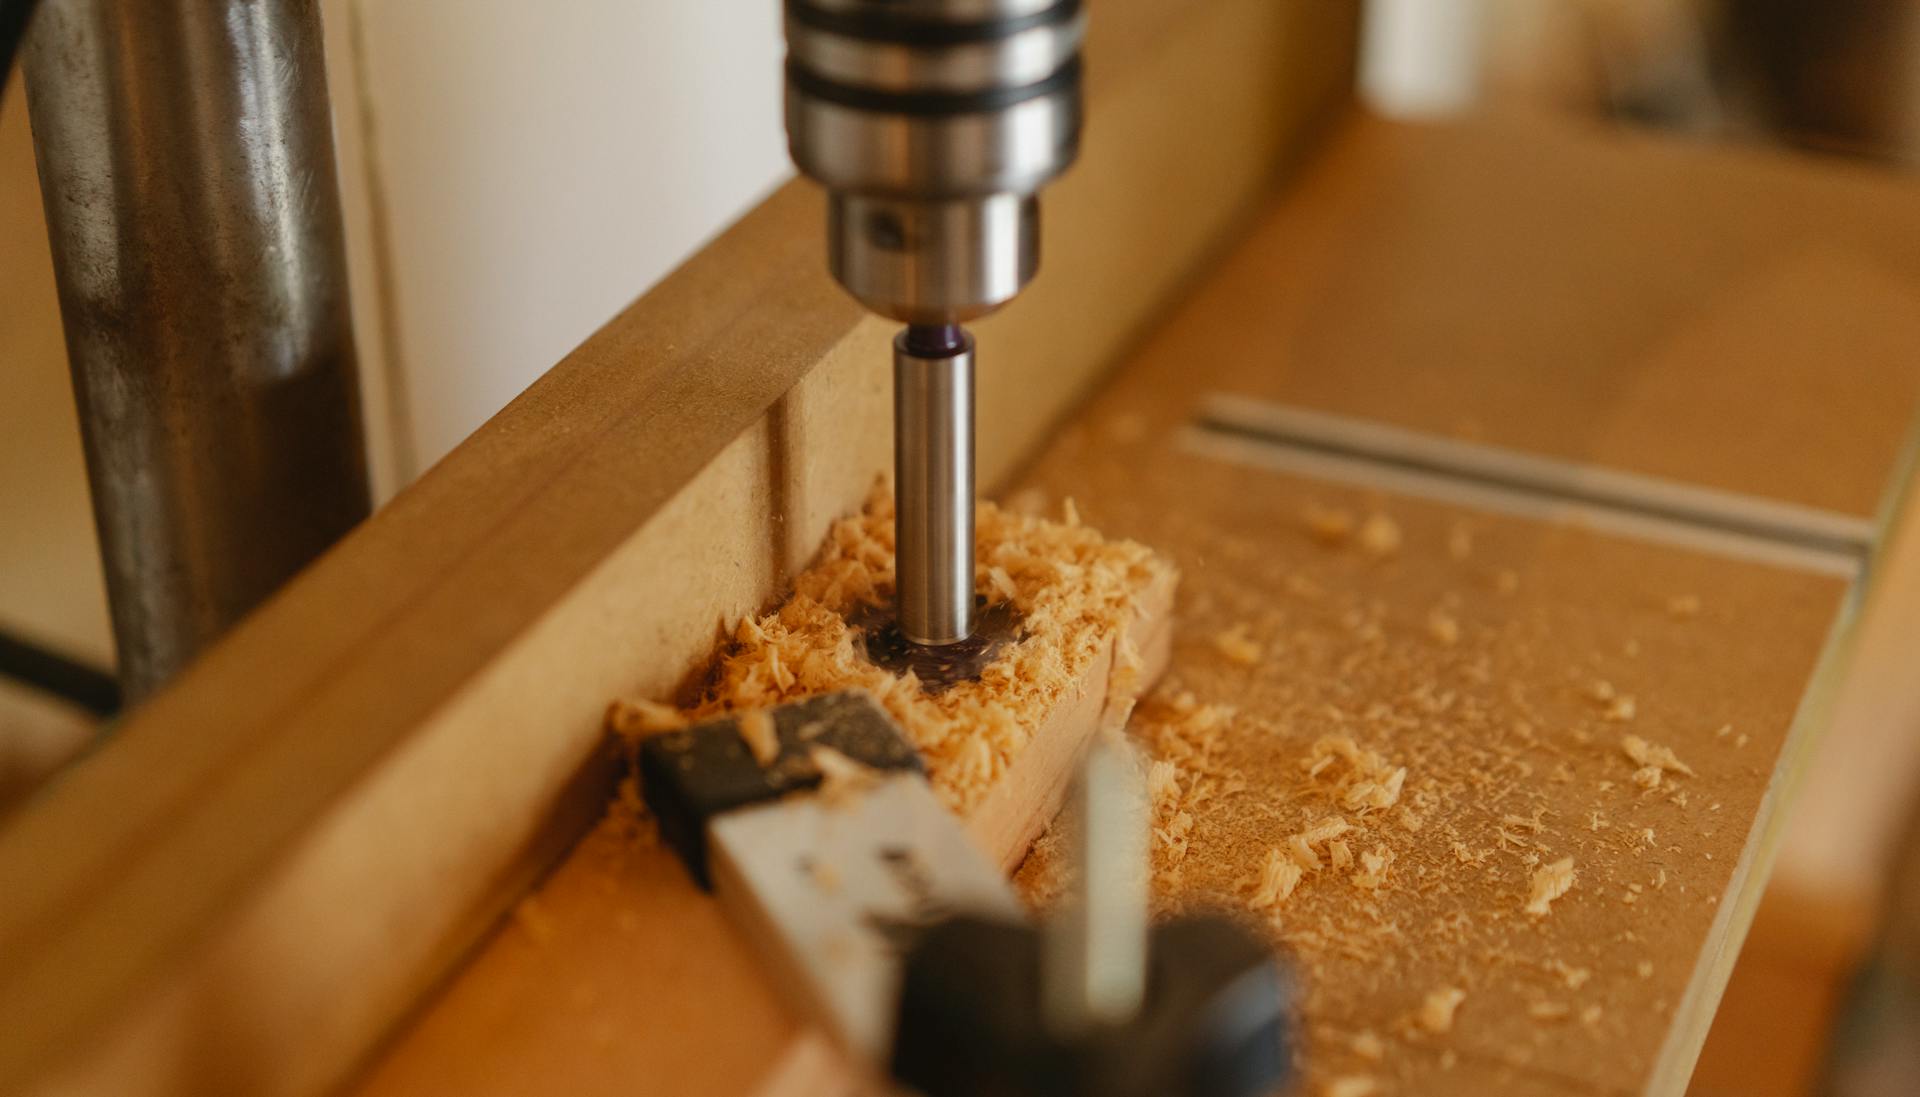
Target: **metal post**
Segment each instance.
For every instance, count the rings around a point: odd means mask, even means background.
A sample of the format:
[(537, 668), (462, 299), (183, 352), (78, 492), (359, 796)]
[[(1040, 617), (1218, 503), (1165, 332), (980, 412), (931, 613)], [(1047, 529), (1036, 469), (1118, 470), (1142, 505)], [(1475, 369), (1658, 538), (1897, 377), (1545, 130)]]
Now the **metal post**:
[(369, 498), (346, 285), (344, 250), (317, 0), (42, 0), (23, 58), (30, 114), (124, 687), (133, 701), (157, 689), (225, 630), (368, 513)]

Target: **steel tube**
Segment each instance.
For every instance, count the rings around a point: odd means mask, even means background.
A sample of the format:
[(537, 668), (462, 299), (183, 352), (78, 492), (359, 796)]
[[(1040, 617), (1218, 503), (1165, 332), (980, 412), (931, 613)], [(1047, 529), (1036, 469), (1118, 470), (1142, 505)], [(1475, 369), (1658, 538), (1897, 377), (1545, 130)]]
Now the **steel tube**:
[(959, 642), (971, 635), (974, 604), (974, 343), (959, 326), (911, 327), (896, 337), (894, 344), (895, 418), (896, 577), (899, 624), (902, 634), (913, 643), (935, 645)]
[(344, 251), (317, 0), (42, 0), (24, 57), (29, 108), (124, 686), (131, 699), (150, 693), (370, 510), (346, 284)]

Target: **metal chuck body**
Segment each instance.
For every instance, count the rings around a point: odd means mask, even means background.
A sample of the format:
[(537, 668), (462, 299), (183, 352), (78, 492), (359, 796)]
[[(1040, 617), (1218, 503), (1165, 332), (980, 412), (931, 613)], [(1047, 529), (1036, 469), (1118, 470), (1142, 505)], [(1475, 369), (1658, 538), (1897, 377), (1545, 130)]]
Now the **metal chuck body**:
[(983, 315), (1009, 300), (1030, 280), (1038, 266), (1038, 190), (1070, 166), (1078, 150), (1081, 115), (1079, 50), (1085, 24), (1079, 0), (787, 0), (786, 117), (790, 151), (798, 168), (828, 189), (829, 262), (835, 277), (870, 309), (912, 325), (954, 324)]

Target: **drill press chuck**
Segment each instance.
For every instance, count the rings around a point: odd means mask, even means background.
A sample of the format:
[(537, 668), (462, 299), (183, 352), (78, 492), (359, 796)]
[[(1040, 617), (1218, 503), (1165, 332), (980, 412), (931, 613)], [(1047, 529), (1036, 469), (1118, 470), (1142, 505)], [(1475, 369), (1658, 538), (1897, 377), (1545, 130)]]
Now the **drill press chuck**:
[(835, 278), (870, 309), (912, 325), (941, 325), (977, 318), (1011, 299), (1032, 277), (1038, 265), (1038, 189), (1065, 170), (1077, 154), (1081, 117), (1079, 50), (1085, 21), (1079, 0), (787, 0), (786, 116), (791, 153), (799, 169), (829, 190), (829, 259)]

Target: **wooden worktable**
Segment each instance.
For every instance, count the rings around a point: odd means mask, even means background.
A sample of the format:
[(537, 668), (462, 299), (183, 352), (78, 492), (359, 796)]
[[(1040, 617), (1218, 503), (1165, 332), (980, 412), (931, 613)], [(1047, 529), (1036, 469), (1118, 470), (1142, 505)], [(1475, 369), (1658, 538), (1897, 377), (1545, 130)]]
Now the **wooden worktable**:
[[(1193, 421), (1221, 392), (1798, 507), (1870, 529), (1899, 468), (1920, 382), (1920, 197), (1877, 177), (1841, 168), (1523, 123), (1425, 129), (1358, 118), (1004, 494), (1019, 505), (1054, 506), (1071, 495), (1088, 521), (1166, 551), (1186, 572), (1171, 676), (1136, 721), (1154, 748), (1181, 693), (1234, 711), (1213, 762), (1247, 786), (1195, 810), (1180, 896), (1245, 907), (1270, 848), (1331, 809), (1300, 767), (1318, 736), (1345, 733), (1408, 771), (1403, 811), (1363, 819), (1355, 850), (1383, 845), (1396, 855), (1383, 888), (1316, 873), (1280, 908), (1260, 911), (1303, 979), (1305, 1046), (1315, 1078), (1370, 1077), (1386, 1092), (1675, 1093), (1683, 1088), (1765, 877), (1795, 766), (1821, 722), (1853, 586), (1844, 569), (1783, 563), (1729, 548), (1304, 476), (1196, 442)], [(384, 1055), (357, 1090), (362, 1094), (619, 1093), (693, 1078), (705, 1093), (748, 1093), (782, 1067), (794, 1026), (709, 902), (690, 890), (666, 854), (626, 840), (609, 825), (592, 835)], [(1311, 535), (1308, 506), (1390, 516), (1402, 542), (1385, 554)], [(1668, 748), (1693, 770), (1644, 790), (1621, 746), (1628, 734)], [(1533, 872), (1562, 856), (1574, 858), (1578, 882), (1541, 918), (1523, 912)], [(1466, 991), (1449, 1031), (1410, 1024), (1431, 990)], [(1259, 657), (1230, 659), (1216, 639), (1237, 627)]]

